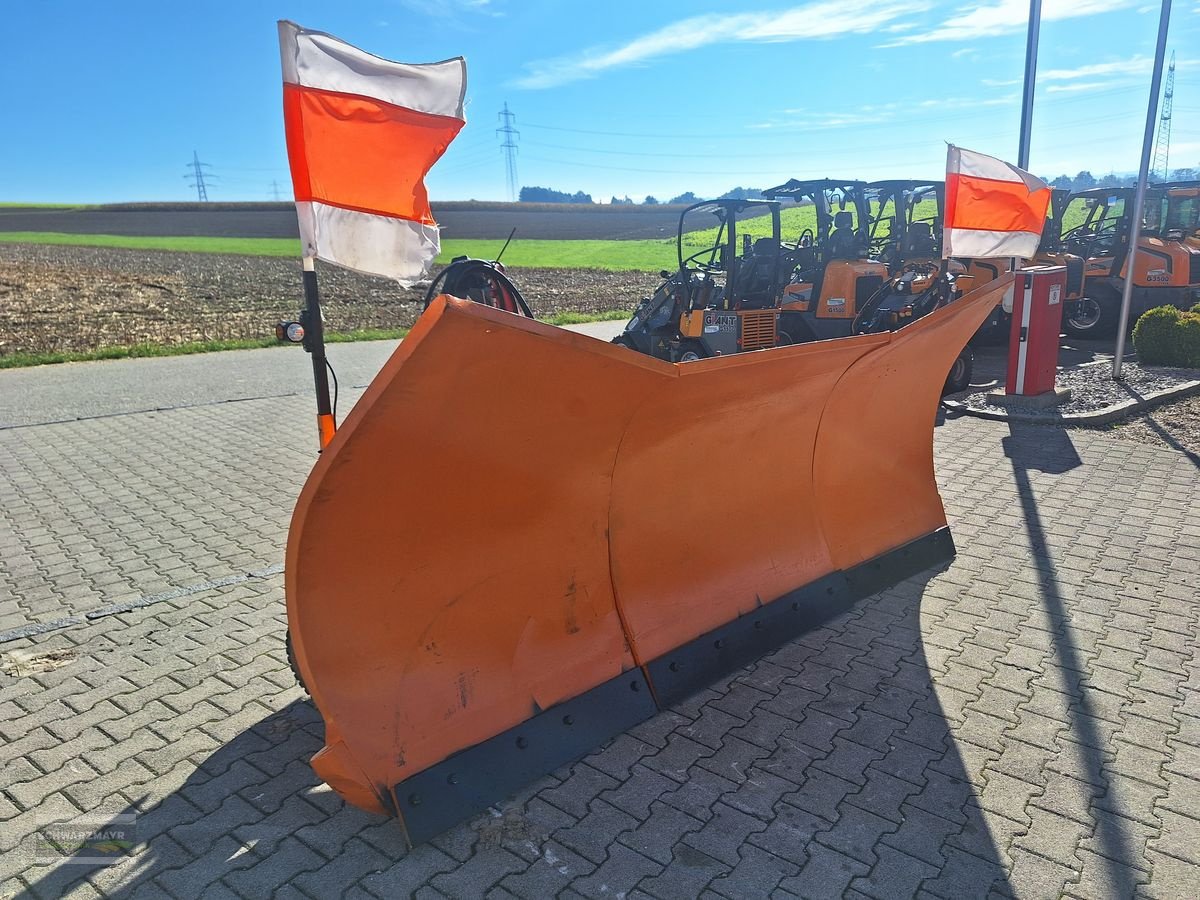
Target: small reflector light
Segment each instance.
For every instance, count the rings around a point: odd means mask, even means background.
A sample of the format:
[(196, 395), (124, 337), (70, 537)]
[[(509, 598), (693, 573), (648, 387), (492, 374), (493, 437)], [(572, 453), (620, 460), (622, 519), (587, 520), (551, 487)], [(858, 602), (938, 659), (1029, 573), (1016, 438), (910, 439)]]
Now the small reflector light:
[(276, 325), (275, 332), (278, 340), (296, 343), (300, 343), (304, 340), (305, 332), (304, 328), (299, 322), (280, 322)]

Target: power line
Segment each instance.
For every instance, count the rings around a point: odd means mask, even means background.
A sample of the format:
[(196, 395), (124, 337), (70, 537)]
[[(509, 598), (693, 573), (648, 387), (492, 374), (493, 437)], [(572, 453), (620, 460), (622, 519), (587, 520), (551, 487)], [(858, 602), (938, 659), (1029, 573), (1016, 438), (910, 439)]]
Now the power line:
[(278, 184), (277, 180), (272, 180), (271, 185), (271, 192), (273, 200), (278, 201), (282, 199), (281, 193)]
[(516, 116), (508, 109), (506, 101), (503, 110), (499, 116), (504, 125), (496, 130), (498, 135), (503, 135), (502, 149), (505, 153), (506, 161), (507, 186), (511, 201), (515, 202), (518, 198), (518, 181), (516, 163), (516, 156), (518, 149), (515, 138), (519, 138), (519, 132), (512, 126)]
[[(972, 104), (981, 107), (975, 111), (966, 110), (927, 115), (913, 108), (902, 110), (902, 119), (889, 119), (881, 114), (876, 120), (845, 124), (825, 125), (819, 124), (807, 126), (803, 123), (786, 124), (776, 128), (761, 128), (745, 127), (735, 133), (631, 132), (577, 128), (526, 122), (523, 127), (540, 130), (600, 136), (660, 139), (689, 139), (746, 141), (748, 137), (764, 137), (833, 132), (855, 128), (876, 128), (907, 119), (922, 124), (941, 121), (958, 121), (977, 118), (995, 118), (997, 114), (1018, 109), (1020, 99), (1014, 98), (1011, 105), (991, 103), (986, 105)], [(1099, 91), (1087, 92), (1086, 99), (1124, 94), (1144, 90), (1140, 84)], [(1064, 93), (1042, 102), (1042, 106), (1065, 104), (1078, 105), (1085, 96), (1071, 93)]]
[(197, 198), (199, 202), (208, 202), (206, 178), (215, 178), (211, 173), (205, 173), (204, 169), (212, 167), (208, 164), (201, 162), (198, 157), (198, 153), (194, 150), (192, 162), (186, 165), (193, 171), (182, 176), (186, 179), (191, 179), (189, 185), (197, 190)]

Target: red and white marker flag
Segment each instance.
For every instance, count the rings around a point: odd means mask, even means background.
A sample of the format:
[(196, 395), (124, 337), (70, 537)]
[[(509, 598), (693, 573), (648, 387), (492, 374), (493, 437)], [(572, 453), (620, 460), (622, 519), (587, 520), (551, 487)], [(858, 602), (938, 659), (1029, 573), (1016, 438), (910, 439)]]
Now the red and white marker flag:
[(996, 158), (950, 145), (948, 149), (942, 257), (986, 258), (991, 257), (1034, 258), (1040, 243), (1052, 189), (1042, 181), (1019, 168)]
[(358, 271), (390, 277), (407, 286), (424, 278), (440, 248), (439, 234), (422, 179), (465, 124), (463, 107), (466, 83), (465, 62), (461, 57), (433, 64), (406, 64), (380, 59), (325, 33), (307, 30), (289, 21), (278, 22), (283, 76), (286, 139), (304, 255)]

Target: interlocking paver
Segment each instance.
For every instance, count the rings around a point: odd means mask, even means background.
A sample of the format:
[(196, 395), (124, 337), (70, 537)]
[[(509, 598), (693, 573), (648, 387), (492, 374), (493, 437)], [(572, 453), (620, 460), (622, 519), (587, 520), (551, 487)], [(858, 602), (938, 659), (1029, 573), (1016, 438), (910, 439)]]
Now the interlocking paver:
[(823, 845), (815, 844), (809, 848), (808, 858), (798, 875), (783, 879), (780, 883), (780, 888), (803, 898), (839, 898), (843, 896), (851, 883), (858, 877), (868, 874), (870, 867)]
[(650, 817), (635, 829), (622, 834), (617, 838), (624, 845), (665, 866), (671, 862), (673, 849), (688, 833), (699, 831), (705, 823), (668, 804), (656, 801), (652, 806)]

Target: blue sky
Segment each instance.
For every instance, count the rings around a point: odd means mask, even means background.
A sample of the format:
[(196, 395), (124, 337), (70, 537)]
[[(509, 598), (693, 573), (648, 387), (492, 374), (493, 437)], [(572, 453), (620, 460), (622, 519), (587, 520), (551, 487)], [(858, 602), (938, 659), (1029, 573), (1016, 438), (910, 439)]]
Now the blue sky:
[[(1015, 160), (1028, 0), (990, 0), (950, 4), (926, 0), (835, 0), (831, 2), (616, 0), (601, 3), (534, 0), (345, 0), (341, 2), (96, 2), (9, 0), (4, 15), (8, 40), (0, 60), (5, 119), (0, 147), (0, 200), (97, 202), (194, 198), (183, 175), (194, 148), (217, 176), (209, 191), (212, 200), (260, 200), (290, 193), (283, 140), (276, 18), (333, 33), (378, 55), (414, 63), (464, 55), (468, 62), (468, 125), (427, 180), (432, 199), (506, 199), (504, 166), (495, 131), (504, 102), (517, 114), (520, 183), (608, 197), (716, 193), (737, 185), (763, 187), (793, 177), (929, 177), (941, 174), (946, 141)], [(1159, 6), (1139, 0), (1044, 0), (1031, 170), (1040, 175), (1134, 171), (1138, 162)], [(1170, 165), (1200, 167), (1200, 0), (1175, 0), (1168, 47), (1178, 54)]]

